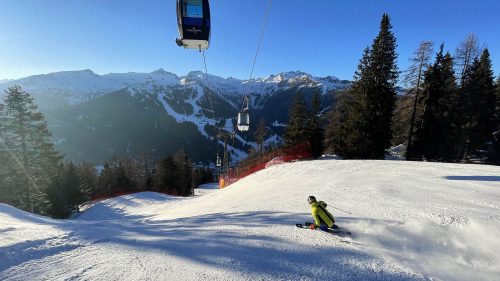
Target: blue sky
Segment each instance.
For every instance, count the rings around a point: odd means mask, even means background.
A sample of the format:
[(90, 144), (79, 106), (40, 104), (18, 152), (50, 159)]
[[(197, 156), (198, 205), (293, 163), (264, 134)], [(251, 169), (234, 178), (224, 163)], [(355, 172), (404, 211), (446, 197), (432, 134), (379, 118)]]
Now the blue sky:
[[(131, 71), (149, 72), (159, 68), (181, 75), (193, 70), (203, 70), (202, 55), (196, 51), (179, 48), (173, 40), (178, 36), (176, 21), (175, 0), (0, 0), (0, 79), (24, 77), (30, 75), (66, 70), (90, 69), (100, 74)], [(422, 40), (434, 41), (437, 47), (442, 41), (452, 53), (468, 33), (475, 33), (483, 46), (487, 46), (492, 56), (496, 76), (500, 71), (500, 0), (471, 1), (467, 0), (341, 0), (273, 0), (273, 7), (255, 72), (257, 78), (284, 71), (301, 70), (317, 76), (334, 75), (342, 79), (351, 79), (364, 48), (370, 44), (378, 32), (380, 17), (385, 11), (390, 15), (398, 41), (399, 65), (402, 70), (407, 67), (408, 59)], [(248, 78), (266, 6), (268, 0), (211, 0), (212, 34), (211, 46), (206, 55), (210, 73), (225, 77)]]

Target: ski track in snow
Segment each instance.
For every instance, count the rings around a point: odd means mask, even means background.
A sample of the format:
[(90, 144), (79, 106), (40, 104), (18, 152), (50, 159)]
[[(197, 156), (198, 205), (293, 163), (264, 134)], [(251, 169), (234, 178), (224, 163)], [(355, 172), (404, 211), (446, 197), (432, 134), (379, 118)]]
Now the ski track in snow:
[[(395, 161), (365, 161), (319, 160), (275, 165), (246, 178), (223, 190), (219, 190), (210, 185), (196, 191), (196, 197), (178, 198), (147, 192), (110, 199), (96, 204), (74, 220), (54, 220), (26, 213), (0, 203), (0, 280), (497, 280), (500, 275), (500, 240), (498, 236), (500, 229), (500, 167), (489, 166)], [(353, 238), (339, 238), (327, 233), (296, 228), (295, 224), (311, 220), (306, 199), (309, 194), (327, 202), (339, 225), (353, 232)], [(331, 208), (347, 209), (352, 215)]]

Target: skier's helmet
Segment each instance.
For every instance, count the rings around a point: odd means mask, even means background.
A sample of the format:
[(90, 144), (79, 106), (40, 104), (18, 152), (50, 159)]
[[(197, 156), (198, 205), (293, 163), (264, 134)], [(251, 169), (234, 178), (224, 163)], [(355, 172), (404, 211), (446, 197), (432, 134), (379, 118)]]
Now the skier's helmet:
[(316, 198), (313, 196), (309, 196), (307, 200), (309, 204), (314, 203), (312, 202), (316, 202)]

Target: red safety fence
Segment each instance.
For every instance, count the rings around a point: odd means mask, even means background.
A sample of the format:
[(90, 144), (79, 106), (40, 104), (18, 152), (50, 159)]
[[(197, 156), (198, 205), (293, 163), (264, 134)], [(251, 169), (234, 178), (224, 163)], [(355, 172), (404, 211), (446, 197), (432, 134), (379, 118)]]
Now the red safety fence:
[(220, 177), (219, 184), (219, 188), (224, 188), (237, 181), (243, 178), (273, 165), (281, 164), (298, 160), (303, 159), (311, 158), (312, 156), (311, 148), (309, 142), (305, 142), (293, 147), (283, 148), (268, 152), (251, 156), (241, 162), (234, 168), (232, 168), (222, 176)]

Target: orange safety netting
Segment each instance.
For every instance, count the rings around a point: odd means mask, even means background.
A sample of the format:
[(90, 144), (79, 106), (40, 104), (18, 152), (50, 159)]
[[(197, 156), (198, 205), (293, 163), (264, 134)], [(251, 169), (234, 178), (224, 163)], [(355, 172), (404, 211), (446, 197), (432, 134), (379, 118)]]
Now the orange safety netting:
[(305, 142), (293, 147), (284, 148), (273, 151), (270, 152), (252, 156), (239, 163), (236, 167), (231, 169), (219, 178), (219, 188), (224, 188), (241, 179), (249, 175), (264, 169), (273, 165), (296, 161), (302, 159), (310, 158), (312, 155), (310, 144)]

